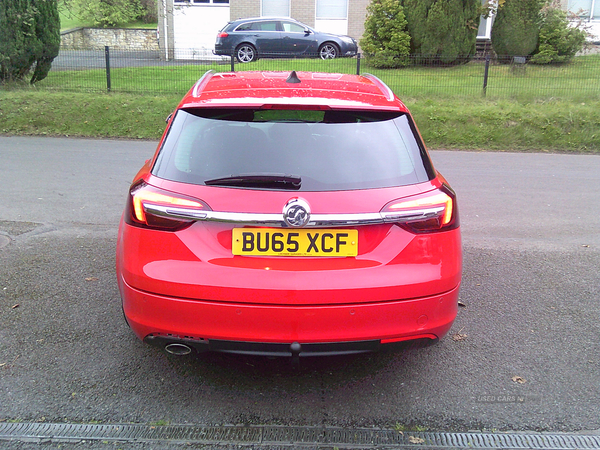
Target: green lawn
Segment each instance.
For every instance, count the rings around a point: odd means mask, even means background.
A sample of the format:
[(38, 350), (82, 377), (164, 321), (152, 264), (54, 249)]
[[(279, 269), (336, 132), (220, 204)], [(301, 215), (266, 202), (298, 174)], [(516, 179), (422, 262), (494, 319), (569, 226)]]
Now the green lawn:
[[(492, 64), (489, 69), (486, 94), (487, 98), (511, 98), (529, 102), (538, 99), (567, 99), (578, 102), (600, 99), (600, 55), (590, 55), (576, 58), (572, 63), (562, 66), (544, 66), (528, 65), (524, 72), (514, 72), (510, 66)], [(362, 63), (361, 72), (370, 72), (382, 79), (397, 95), (406, 100), (424, 98), (481, 97), (483, 93), (485, 65), (481, 62), (472, 62), (464, 65), (443, 68), (429, 67), (410, 67), (392, 70), (372, 69)], [(206, 71), (210, 69), (220, 72), (230, 70), (230, 63), (212, 64), (178, 62), (178, 65), (111, 69), (111, 87), (113, 92), (125, 92), (184, 93)], [(255, 62), (246, 64), (236, 64), (236, 70), (287, 70), (356, 73), (356, 59), (339, 59), (331, 61), (324, 61), (317, 59), (261, 59)], [(48, 77), (37, 85), (41, 88), (80, 91), (106, 91), (106, 73), (104, 69), (88, 70), (51, 71)]]
[[(78, 17), (77, 11), (67, 8), (63, 0), (59, 0), (59, 13), (61, 25), (61, 31), (69, 30), (69, 29), (81, 27), (88, 27), (92, 26), (92, 23), (84, 21)], [(147, 24), (140, 21), (136, 21), (128, 24), (123, 24), (122, 28), (140, 28), (157, 29), (157, 23)]]
[(61, 31), (68, 30), (73, 28), (90, 26), (91, 24), (83, 21), (77, 17), (76, 11), (68, 10), (63, 1), (59, 1), (59, 12), (61, 28)]

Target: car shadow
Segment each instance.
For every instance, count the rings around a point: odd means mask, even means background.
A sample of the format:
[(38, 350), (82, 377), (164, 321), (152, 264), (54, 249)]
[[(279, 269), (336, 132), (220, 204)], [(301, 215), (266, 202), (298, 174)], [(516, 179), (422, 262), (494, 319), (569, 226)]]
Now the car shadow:
[(302, 357), (295, 363), (291, 358), (238, 355), (213, 352), (180, 356), (169, 355), (158, 349), (154, 349), (158, 358), (166, 358), (173, 369), (181, 376), (188, 378), (196, 378), (199, 383), (240, 389), (264, 390), (279, 389), (287, 389), (293, 392), (309, 391), (315, 388), (334, 388), (371, 378), (401, 366), (421, 365), (423, 358), (435, 358), (436, 346), (426, 348), (401, 350), (392, 352), (364, 353), (360, 354), (310, 357)]

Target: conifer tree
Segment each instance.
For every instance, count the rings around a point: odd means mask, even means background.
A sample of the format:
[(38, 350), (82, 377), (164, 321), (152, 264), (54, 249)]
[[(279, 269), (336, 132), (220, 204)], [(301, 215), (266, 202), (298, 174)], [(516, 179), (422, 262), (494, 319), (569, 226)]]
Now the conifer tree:
[(500, 60), (509, 61), (515, 56), (527, 56), (531, 54), (535, 51), (538, 44), (540, 25), (540, 12), (545, 0), (505, 0), (503, 5), (499, 6), (492, 30), (491, 37), (492, 45)]
[(41, 81), (47, 75), (52, 61), (58, 54), (60, 39), (60, 20), (58, 14), (57, 0), (0, 0), (0, 81), (20, 80), (26, 77), (35, 63), (35, 66), (31, 82)]
[(50, 70), (52, 62), (59, 52), (60, 44), (60, 19), (58, 9), (57, 0), (33, 0), (33, 3), (37, 9), (38, 15), (36, 22), (36, 35), (38, 39), (39, 47), (34, 71), (31, 80), (32, 84), (45, 78)]
[(424, 56), (445, 63), (453, 63), (463, 61), (467, 61), (470, 56), (474, 55), (477, 31), (482, 10), (480, 0), (401, 0), (406, 15), (408, 31), (411, 37), (411, 54)]

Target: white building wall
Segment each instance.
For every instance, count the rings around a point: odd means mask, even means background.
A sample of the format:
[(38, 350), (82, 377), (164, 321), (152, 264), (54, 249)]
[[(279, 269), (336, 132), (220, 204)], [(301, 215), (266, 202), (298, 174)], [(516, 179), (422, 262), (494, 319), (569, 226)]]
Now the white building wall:
[(566, 10), (580, 18), (574, 22), (581, 21), (590, 35), (589, 40), (593, 42), (600, 42), (600, 0), (561, 0), (561, 6)]
[(319, 31), (324, 32), (343, 35), (348, 35), (348, 19), (316, 19), (314, 28)]
[(594, 20), (595, 21), (590, 21), (589, 25), (590, 41), (594, 42), (595, 43), (599, 43), (600, 41), (600, 21)]
[(213, 55), (212, 50), (213, 50), (217, 34), (227, 23), (230, 19), (229, 4), (216, 5), (210, 4), (195, 4), (197, 5), (174, 6), (173, 11), (174, 54), (176, 59), (188, 59), (192, 60), (209, 59), (222, 59), (222, 57)]

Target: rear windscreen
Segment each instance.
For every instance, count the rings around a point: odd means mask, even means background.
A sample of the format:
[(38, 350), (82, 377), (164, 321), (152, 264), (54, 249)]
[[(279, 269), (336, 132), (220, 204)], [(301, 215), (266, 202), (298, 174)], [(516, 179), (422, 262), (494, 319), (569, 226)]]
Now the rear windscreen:
[(258, 176), (292, 176), (301, 180), (299, 191), (332, 191), (392, 187), (419, 183), (433, 179), (433, 170), (426, 154), (419, 142), (408, 115), (388, 112), (265, 110), (202, 110), (179, 110), (174, 119), (152, 172), (156, 176), (169, 180), (202, 185), (207, 181), (233, 177)]

